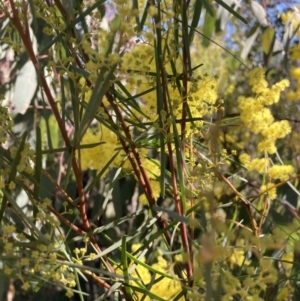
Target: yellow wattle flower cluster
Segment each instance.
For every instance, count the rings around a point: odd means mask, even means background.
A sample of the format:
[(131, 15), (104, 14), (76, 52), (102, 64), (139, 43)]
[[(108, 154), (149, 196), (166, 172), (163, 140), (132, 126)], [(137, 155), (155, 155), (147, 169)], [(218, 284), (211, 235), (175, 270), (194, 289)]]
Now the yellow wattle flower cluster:
[(291, 55), (291, 60), (294, 61), (300, 59), (300, 46), (295, 43), (290, 49)]
[[(151, 45), (145, 44), (140, 44), (133, 47), (135, 48), (123, 56), (122, 69), (124, 73), (131, 71), (131, 74), (126, 79), (126, 87), (131, 94), (143, 94), (138, 99), (143, 115), (132, 109), (133, 114), (131, 116), (132, 119), (147, 119), (152, 122), (156, 121), (158, 117), (157, 108), (156, 82), (154, 74), (161, 71), (156, 70), (154, 49)], [(217, 77), (210, 77), (206, 74), (194, 79), (188, 83), (187, 100), (192, 118), (201, 118), (206, 115), (210, 115), (216, 111), (217, 93), (218, 82)], [(164, 60), (164, 67), (167, 75), (172, 75), (174, 78), (168, 77), (168, 95), (173, 106), (173, 112), (176, 119), (181, 119), (182, 115), (182, 105), (183, 101), (180, 89), (184, 87), (179, 87), (175, 84), (175, 77), (182, 72), (182, 63), (180, 58), (170, 56)], [(173, 74), (170, 62), (171, 58), (175, 63), (175, 67), (178, 74)], [(194, 126), (201, 127), (203, 122), (198, 120), (194, 122)], [(191, 131), (188, 125), (186, 135), (188, 135)], [(177, 130), (180, 130), (179, 125)]]
[[(148, 174), (155, 199), (157, 199), (160, 195), (160, 191), (161, 191), (160, 187), (160, 183), (158, 179), (160, 176), (160, 167), (159, 169), (160, 163), (156, 160), (152, 160), (145, 158), (143, 161), (143, 166), (147, 172)], [(148, 205), (148, 201), (145, 194), (141, 194), (139, 198), (139, 202), (144, 205)]]
[[(28, 237), (23, 233), (14, 234), (18, 233), (16, 226), (11, 224), (3, 224), (0, 238), (0, 242), (3, 247), (2, 255), (12, 258), (3, 264), (2, 271), (6, 276), (20, 279), (22, 282), (22, 289), (26, 291), (32, 287), (32, 280), (43, 277), (49, 281), (56, 283), (67, 289), (67, 295), (71, 297), (73, 293), (73, 289), (76, 285), (75, 272), (69, 265), (58, 263), (58, 253), (64, 248), (65, 242), (65, 235), (59, 233), (58, 229), (60, 224), (56, 217), (48, 210), (48, 206), (51, 206), (52, 202), (50, 199), (45, 199), (38, 204), (38, 212), (36, 218), (31, 217), (32, 222), (43, 227), (47, 225), (48, 232), (42, 234), (45, 241), (41, 240), (36, 240), (32, 248), (19, 247), (28, 244)], [(26, 269), (26, 273), (21, 272)]]
[[(87, 147), (80, 149), (81, 163), (81, 168), (84, 170), (89, 169), (93, 169), (98, 171), (102, 171), (106, 165), (118, 151), (119, 153), (114, 159), (111, 164), (111, 167), (118, 167), (122, 164), (123, 168), (130, 168), (130, 165), (123, 150), (119, 151), (120, 145), (116, 135), (108, 129), (106, 127), (102, 126), (98, 132), (94, 133), (90, 130), (88, 130), (81, 141), (81, 145), (85, 145)], [(108, 173), (109, 169), (107, 168), (101, 177), (104, 177)], [(104, 143), (94, 146), (92, 145), (102, 142)], [(88, 147), (89, 144), (92, 147)]]
[[(290, 75), (292, 80), (294, 80), (296, 84), (295, 86), (295, 90), (289, 90), (286, 94), (286, 98), (291, 101), (298, 101), (300, 98), (300, 68), (298, 67), (292, 67), (291, 70)], [(300, 58), (300, 49), (299, 51), (299, 60)]]
[(250, 72), (248, 76), (250, 85), (252, 89), (252, 92), (256, 94), (256, 97), (248, 97), (242, 96), (238, 98), (239, 107), (241, 111), (241, 119), (247, 128), (248, 128), (255, 134), (261, 134), (261, 140), (258, 145), (258, 150), (261, 152), (266, 152), (273, 155), (276, 151), (275, 143), (277, 139), (284, 138), (291, 130), (289, 123), (286, 121), (274, 121), (274, 118), (268, 106), (269, 106), (278, 102), (280, 97), (280, 93), (287, 87), (289, 86), (289, 80), (283, 80), (275, 84), (270, 89), (265, 78), (265, 70), (260, 68), (256, 68)]
[[(216, 104), (218, 98), (217, 89), (218, 85), (218, 81), (217, 77), (210, 77), (206, 74), (197, 79), (193, 83), (188, 85), (188, 95), (187, 100), (192, 118), (202, 118), (208, 115), (210, 116), (217, 111)], [(177, 118), (180, 119), (182, 114), (182, 101), (178, 102), (178, 107), (175, 112)], [(177, 89), (174, 94), (172, 98), (174, 100), (181, 99)], [(195, 121), (194, 124), (198, 127), (202, 127), (202, 121)], [(191, 131), (187, 130), (186, 136), (188, 136)]]
[(267, 192), (268, 195), (271, 200), (272, 200), (276, 199), (277, 195), (276, 185), (275, 187), (273, 183), (267, 183), (266, 185), (262, 185), (260, 188), (260, 191), (263, 192)]
[(130, 74), (126, 79), (126, 87), (129, 92), (133, 95), (144, 94), (144, 95), (136, 99), (138, 101), (141, 108), (144, 114), (139, 113), (136, 109), (131, 108), (131, 112), (126, 112), (132, 120), (136, 121), (136, 119), (141, 120), (146, 118), (151, 121), (155, 121), (157, 118), (157, 99), (155, 87), (155, 80), (149, 75), (149, 72), (154, 73), (158, 72), (156, 70), (154, 56), (154, 48), (148, 45), (144, 44), (139, 44), (130, 51), (123, 56), (122, 69), (121, 71), (125, 74)]
[[(264, 174), (268, 176), (268, 181), (274, 180), (287, 181), (294, 173), (294, 168), (290, 165), (275, 165), (271, 166), (271, 162), (268, 157), (268, 154), (274, 154), (277, 150), (275, 143), (277, 139), (281, 139), (290, 133), (291, 129), (288, 121), (275, 121), (270, 109), (269, 106), (278, 102), (282, 91), (289, 86), (289, 80), (283, 80), (275, 84), (269, 88), (268, 83), (265, 78), (265, 70), (260, 68), (256, 68), (250, 72), (248, 76), (252, 92), (257, 95), (254, 97), (247, 97), (243, 96), (239, 97), (238, 101), (241, 112), (241, 119), (245, 125), (252, 133), (260, 135), (261, 139), (257, 146), (259, 152), (264, 153), (264, 157), (251, 159), (249, 155), (244, 153), (240, 155), (240, 160), (249, 171), (256, 171), (260, 174)], [(267, 193), (270, 199), (276, 199), (276, 188), (272, 182), (268, 182), (261, 186), (261, 191)]]
[[(138, 265), (134, 272), (131, 275), (131, 276), (142, 280), (143, 285), (147, 286), (152, 282), (154, 283), (150, 288), (150, 292), (156, 295), (165, 300), (173, 300), (179, 294), (182, 289), (179, 279), (178, 281), (174, 275), (174, 279), (164, 277), (158, 282), (153, 281), (151, 274), (148, 269), (140, 265)], [(170, 271), (167, 261), (160, 255), (159, 255), (156, 262), (150, 266), (157, 271), (161, 272), (168, 275), (172, 276), (169, 271)], [(137, 292), (136, 291), (135, 296), (137, 296), (137, 300), (149, 301), (153, 300), (149, 296), (145, 297), (143, 293)], [(132, 247), (133, 252), (142, 246), (139, 244), (134, 244)], [(130, 284), (134, 286), (138, 286), (135, 281), (131, 280)], [(155, 274), (155, 281), (162, 276), (157, 274)], [(116, 269), (116, 273), (124, 273), (120, 269)], [(138, 259), (142, 262), (145, 262), (145, 258)], [(186, 300), (182, 296), (179, 300), (180, 301)]]
[(281, 13), (281, 18), (284, 24), (286, 25), (290, 22), (293, 32), (296, 30), (298, 30), (294, 33), (296, 36), (300, 36), (300, 31), (299, 27), (300, 21), (299, 12), (292, 10), (286, 12), (282, 14)]
[(8, 108), (3, 106), (3, 105), (0, 99), (0, 143), (5, 143), (7, 139), (7, 132), (11, 130), (13, 126), (13, 122), (11, 117), (10, 117)]

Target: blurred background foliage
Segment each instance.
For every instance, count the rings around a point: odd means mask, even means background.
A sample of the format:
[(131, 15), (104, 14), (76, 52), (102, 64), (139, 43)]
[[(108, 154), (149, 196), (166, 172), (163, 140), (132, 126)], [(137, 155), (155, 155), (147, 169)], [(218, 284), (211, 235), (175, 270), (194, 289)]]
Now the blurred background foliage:
[[(0, 299), (6, 300), (230, 300), (299, 300), (299, 175), (300, 23), (300, 8), (297, 1), (268, 1), (212, 0), (170, 1), (39, 0), (19, 1), (0, 1), (1, 55), (0, 59), (1, 129), (1, 180)], [(290, 80), (290, 86), (281, 93), (280, 100), (269, 108), (275, 122), (288, 121), (291, 130), (289, 134), (276, 141), (276, 152), (270, 153), (257, 149), (262, 136), (244, 125), (238, 100), (242, 96), (255, 98), (249, 78), (249, 71), (257, 67), (262, 68), (270, 87), (284, 79)], [(248, 166), (239, 156), (246, 153), (253, 159), (266, 159), (270, 165), (293, 166), (293, 172), (288, 172), (284, 178), (272, 178), (268, 172), (269, 165), (264, 166), (262, 172)], [(272, 197), (270, 184), (276, 185), (276, 196)]]

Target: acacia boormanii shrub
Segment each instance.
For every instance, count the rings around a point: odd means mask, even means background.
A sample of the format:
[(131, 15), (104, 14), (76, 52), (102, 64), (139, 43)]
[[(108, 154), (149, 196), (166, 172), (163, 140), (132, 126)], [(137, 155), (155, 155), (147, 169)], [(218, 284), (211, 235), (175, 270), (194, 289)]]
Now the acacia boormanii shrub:
[[(285, 74), (279, 73), (280, 68), (268, 69), (273, 53), (276, 27), (272, 27), (267, 18), (270, 11), (253, 0), (249, 6), (253, 12), (238, 10), (238, 3), (233, 0), (231, 6), (224, 1), (77, 1), (41, 0), (19, 1), (0, 1), (1, 47), (1, 121), (0, 176), (1, 204), (0, 208), (1, 294), (18, 300), (22, 298), (90, 300), (297, 300), (299, 289), (297, 271), (299, 219), (298, 210), (297, 120), (285, 117), (284, 111), (294, 111), (299, 94), (299, 49), (293, 39), (298, 35), (299, 22), (295, 9), (282, 15), (283, 42), (292, 55), (285, 57)], [(227, 43), (228, 49), (235, 41), (244, 63), (230, 51), (227, 57), (222, 57), (223, 49), (215, 40), (226, 40), (226, 35), (218, 36), (218, 30), (230, 31), (226, 24), (230, 21), (232, 26), (244, 26), (235, 34), (245, 34), (245, 27), (255, 20), (254, 35), (261, 34), (265, 68), (247, 59), (255, 40), (252, 34), (243, 45), (234, 37)]]

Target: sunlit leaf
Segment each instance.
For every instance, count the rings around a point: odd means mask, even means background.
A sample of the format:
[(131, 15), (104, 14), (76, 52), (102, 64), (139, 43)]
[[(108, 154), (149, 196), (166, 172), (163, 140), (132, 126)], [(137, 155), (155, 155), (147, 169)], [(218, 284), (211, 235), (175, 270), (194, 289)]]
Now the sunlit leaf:
[(35, 93), (37, 89), (37, 84), (36, 71), (34, 66), (32, 62), (28, 61), (23, 67), (20, 71), (15, 84), (13, 96), (12, 101), (12, 112), (15, 114), (19, 113), (24, 114), (32, 100)]
[(262, 43), (262, 47), (265, 54), (270, 54), (268, 53), (272, 52), (272, 47), (274, 44), (275, 34), (275, 30), (271, 27), (267, 27), (263, 32), (261, 36)]
[[(236, 11), (236, 10), (239, 6), (239, 1), (237, 0), (226, 1), (218, 0), (214, 0), (228, 12), (246, 24), (248, 23), (245, 18), (244, 18), (239, 14)], [(227, 13), (223, 15), (223, 19), (225, 16), (225, 18), (223, 21), (223, 23), (226, 22), (226, 17)], [(226, 3), (227, 2), (229, 3)]]
[[(211, 38), (215, 28), (215, 22), (216, 18), (215, 17), (210, 15), (211, 14), (206, 13), (205, 16), (203, 30), (203, 34), (210, 39)], [(203, 46), (208, 47), (210, 43), (211, 42), (207, 39), (203, 39), (202, 42)]]
[(242, 59), (246, 59), (252, 48), (256, 40), (259, 33), (260, 33), (260, 29), (261, 28), (257, 27), (253, 34), (244, 42), (244, 46), (242, 50), (241, 55), (240, 55)]
[(268, 26), (267, 15), (267, 13), (264, 7), (257, 2), (253, 0), (251, 2), (251, 7), (254, 15), (259, 23), (264, 26)]

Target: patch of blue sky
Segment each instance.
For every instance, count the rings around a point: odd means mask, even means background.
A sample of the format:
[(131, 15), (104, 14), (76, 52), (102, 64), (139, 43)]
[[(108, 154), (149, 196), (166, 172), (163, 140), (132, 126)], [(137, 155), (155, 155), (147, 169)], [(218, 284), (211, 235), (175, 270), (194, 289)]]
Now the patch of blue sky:
[[(244, 13), (239, 9), (239, 13), (245, 18), (249, 20), (250, 19), (249, 23), (247, 25), (240, 21), (241, 20), (233, 19), (236, 21), (232, 22), (233, 18), (232, 18), (227, 22), (225, 31), (224, 32), (224, 42), (226, 46), (229, 50), (236, 51), (240, 51), (240, 43), (234, 41), (233, 36), (239, 31), (246, 34), (250, 32), (253, 27), (257, 25), (257, 21), (253, 18), (254, 19), (249, 18), (249, 11)], [(270, 22), (272, 27), (276, 29), (276, 38), (281, 42), (284, 31), (283, 25), (279, 26), (276, 23), (281, 14), (289, 10), (293, 9), (293, 5), (298, 4), (300, 5), (300, 0), (295, 0), (287, 2), (280, 0), (272, 6), (268, 6), (267, 9), (268, 18)], [(295, 42), (296, 38), (291, 41), (292, 45)], [(246, 17), (248, 13), (248, 18)], [(252, 13), (250, 10), (250, 14)]]

